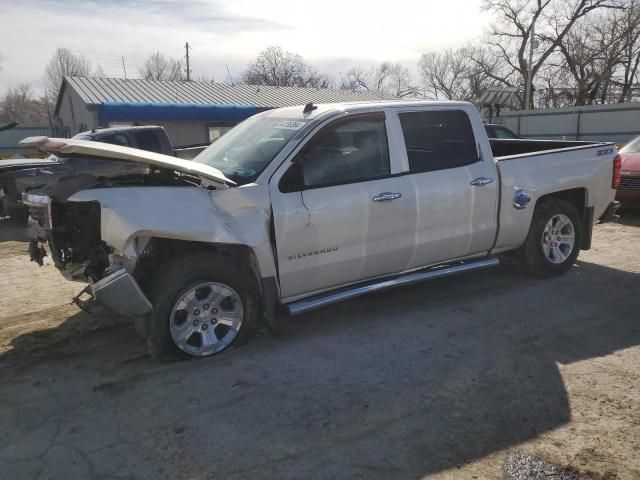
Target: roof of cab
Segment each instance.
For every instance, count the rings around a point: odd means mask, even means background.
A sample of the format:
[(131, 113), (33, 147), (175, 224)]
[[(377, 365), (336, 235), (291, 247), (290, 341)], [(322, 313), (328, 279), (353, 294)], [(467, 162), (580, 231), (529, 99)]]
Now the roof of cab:
[(262, 113), (261, 115), (280, 118), (307, 120), (312, 120), (326, 113), (333, 111), (348, 111), (369, 110), (372, 108), (398, 108), (415, 107), (438, 106), (458, 106), (466, 108), (473, 105), (471, 103), (458, 101), (406, 100), (402, 101), (394, 100), (392, 101), (381, 101), (363, 102), (320, 104), (314, 104), (315, 109), (307, 113), (303, 112), (305, 106), (303, 105), (273, 109)]

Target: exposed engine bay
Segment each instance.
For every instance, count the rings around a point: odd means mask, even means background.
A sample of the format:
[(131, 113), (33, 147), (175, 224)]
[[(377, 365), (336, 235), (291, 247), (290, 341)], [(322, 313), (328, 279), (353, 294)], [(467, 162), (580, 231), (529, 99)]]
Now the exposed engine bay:
[(139, 173), (107, 178), (86, 174), (65, 177), (54, 183), (27, 193), (23, 195), (23, 203), (29, 208), (28, 233), (30, 239), (29, 252), (31, 260), (41, 265), (47, 253), (44, 245), (48, 243), (52, 259), (57, 267), (67, 279), (93, 283), (107, 275), (113, 250), (101, 238), (101, 204), (96, 201), (70, 201), (69, 198), (79, 191), (114, 187), (167, 186), (183, 186), (200, 187), (200, 182), (197, 176), (160, 169), (154, 169), (145, 174)]

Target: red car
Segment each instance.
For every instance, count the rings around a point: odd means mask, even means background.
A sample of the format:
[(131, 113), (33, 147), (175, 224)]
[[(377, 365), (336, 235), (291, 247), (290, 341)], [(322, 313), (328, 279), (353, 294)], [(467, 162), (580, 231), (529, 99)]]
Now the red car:
[(621, 169), (621, 180), (617, 190), (616, 199), (627, 205), (633, 205), (640, 206), (640, 136), (635, 138), (623, 147), (619, 152), (622, 160)]

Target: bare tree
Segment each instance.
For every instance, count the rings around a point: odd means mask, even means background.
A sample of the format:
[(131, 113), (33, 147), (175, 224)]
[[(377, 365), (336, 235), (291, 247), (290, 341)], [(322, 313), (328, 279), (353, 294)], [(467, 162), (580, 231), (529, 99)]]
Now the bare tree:
[(261, 52), (254, 61), (250, 63), (243, 75), (243, 81), (248, 84), (255, 85), (280, 86), (291, 86), (325, 88), (329, 86), (329, 80), (327, 76), (318, 72), (305, 63), (303, 57), (298, 54), (283, 50), (280, 46), (270, 46)]
[(350, 68), (347, 72), (346, 84), (342, 87), (357, 91), (374, 91), (382, 94), (400, 98), (417, 95), (418, 89), (414, 84), (408, 68), (399, 63), (394, 63), (385, 61), (376, 66), (364, 67), (361, 65), (356, 65)]
[(9, 88), (6, 93), (0, 100), (0, 121), (6, 122), (13, 121), (21, 123), (41, 123), (47, 120), (47, 108), (45, 100), (36, 98), (33, 94), (30, 85), (23, 83), (13, 88)]
[(636, 0), (631, 0), (627, 8), (620, 12), (617, 12), (612, 16), (615, 23), (621, 30), (622, 46), (620, 54), (620, 64), (616, 73), (618, 78), (613, 80), (614, 84), (620, 87), (620, 94), (618, 98), (619, 103), (632, 101), (633, 86), (638, 83), (638, 76), (640, 64), (640, 2)]
[[(498, 20), (492, 27), (487, 43), (508, 67), (505, 74), (494, 75), (495, 80), (512, 87), (519, 87), (523, 92), (530, 70), (532, 79), (564, 41), (578, 20), (599, 9), (620, 7), (625, 0), (483, 0), (483, 8), (493, 13)], [(528, 60), (528, 48), (530, 40), (535, 40), (537, 44), (535, 55), (530, 66)], [(522, 95), (522, 108), (529, 107), (525, 105), (524, 96)], [(532, 39), (534, 32), (536, 38)]]
[(559, 45), (559, 49), (563, 63), (559, 66), (571, 75), (571, 85), (574, 90), (573, 100), (574, 105), (588, 105), (596, 103), (598, 98), (604, 98), (609, 87), (608, 83), (621, 59), (623, 43), (624, 43), (619, 26), (611, 22), (610, 16), (595, 16), (590, 18), (585, 18), (576, 24)]
[(50, 104), (54, 104), (65, 76), (89, 76), (91, 72), (91, 63), (87, 58), (82, 55), (74, 55), (69, 49), (63, 48), (58, 48), (54, 53), (49, 62), (45, 70), (45, 90), (47, 98)]
[(155, 52), (148, 56), (144, 61), (138, 72), (140, 76), (146, 80), (177, 81), (183, 80), (182, 66), (179, 60), (172, 59), (159, 52)]
[(458, 49), (450, 49), (439, 52), (428, 52), (422, 55), (418, 63), (418, 68), (424, 90), (424, 94), (427, 98), (472, 101), (476, 101), (485, 89), (496, 83), (487, 72), (496, 72), (497, 68), (495, 62), (491, 62), (483, 48), (469, 45)]
[(94, 77), (104, 77), (106, 76), (104, 70), (100, 64), (97, 64), (91, 73), (91, 76)]

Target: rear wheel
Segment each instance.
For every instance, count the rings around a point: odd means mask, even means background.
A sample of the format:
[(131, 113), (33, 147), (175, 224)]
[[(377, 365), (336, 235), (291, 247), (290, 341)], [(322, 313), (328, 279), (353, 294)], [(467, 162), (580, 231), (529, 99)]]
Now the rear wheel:
[(146, 331), (150, 353), (157, 358), (175, 358), (206, 357), (214, 355), (232, 346), (238, 346), (248, 341), (255, 331), (257, 311), (253, 294), (247, 287), (251, 282), (242, 279), (238, 268), (225, 256), (214, 254), (198, 254), (175, 259), (158, 275), (159, 279), (153, 289), (154, 308), (149, 318)]
[(529, 272), (542, 276), (548, 276), (561, 274), (567, 271), (574, 263), (580, 251), (583, 235), (583, 229), (577, 209), (570, 203), (561, 199), (548, 199), (539, 204), (536, 208), (528, 236), (520, 251), (523, 263)]

